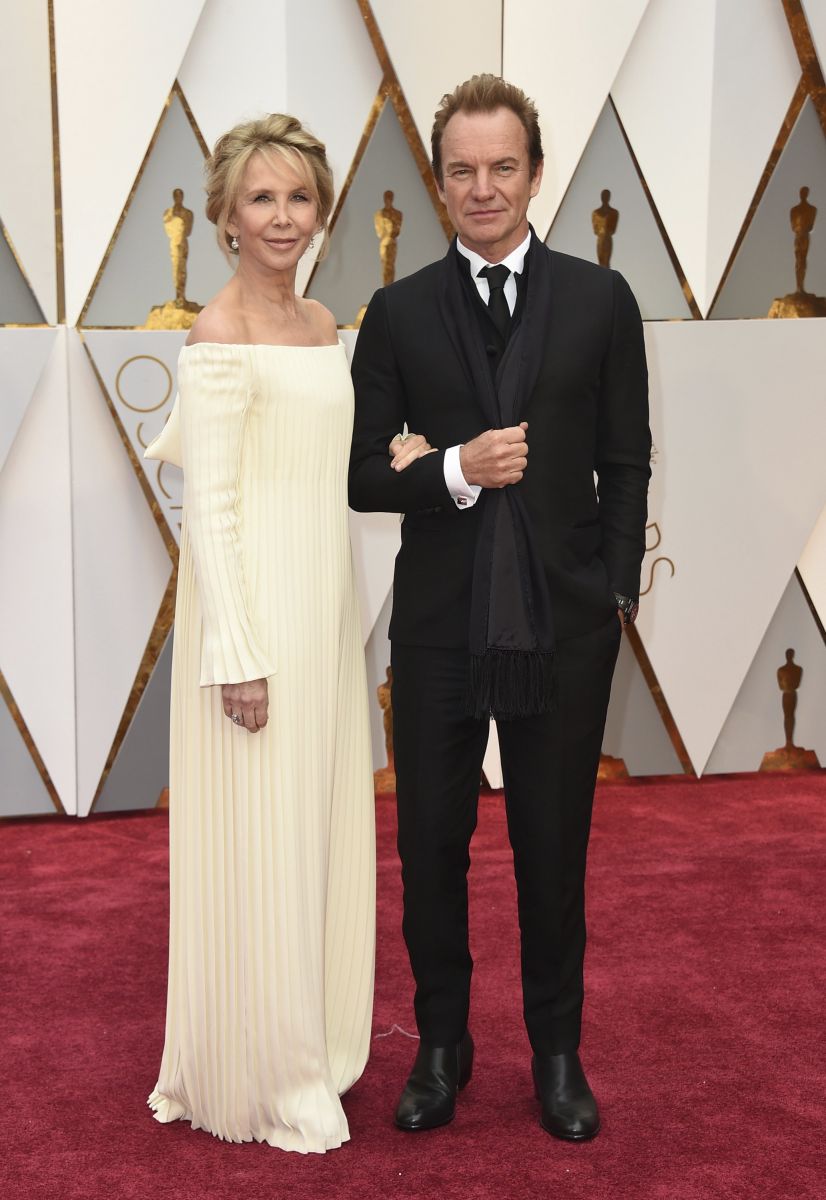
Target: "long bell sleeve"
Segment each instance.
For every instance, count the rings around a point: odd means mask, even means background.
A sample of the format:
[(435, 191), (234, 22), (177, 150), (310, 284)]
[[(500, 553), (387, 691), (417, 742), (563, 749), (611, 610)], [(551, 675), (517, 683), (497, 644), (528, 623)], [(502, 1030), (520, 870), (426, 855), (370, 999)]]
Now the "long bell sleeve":
[(250, 379), (249, 364), (242, 347), (202, 343), (182, 350), (179, 366), (180, 425), (184, 478), (184, 504), (203, 615), (200, 686), (249, 681), (274, 675), (277, 667), (271, 650), (256, 624), (245, 566), (243, 540), (244, 505), (241, 487), (243, 457), (250, 411), (255, 395)]

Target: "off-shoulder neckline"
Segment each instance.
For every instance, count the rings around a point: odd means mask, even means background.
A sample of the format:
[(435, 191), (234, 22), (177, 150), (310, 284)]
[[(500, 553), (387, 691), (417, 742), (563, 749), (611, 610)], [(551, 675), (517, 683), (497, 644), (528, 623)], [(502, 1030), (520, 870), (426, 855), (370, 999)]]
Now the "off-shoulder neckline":
[(330, 343), (315, 345), (287, 344), (277, 343), (223, 343), (211, 341), (201, 341), (191, 344), (184, 344), (180, 350), (193, 350), (199, 347), (208, 347), (212, 348), (221, 347), (229, 349), (257, 349), (261, 348), (284, 349), (331, 349), (340, 347), (344, 348), (344, 344), (339, 338), (336, 343)]

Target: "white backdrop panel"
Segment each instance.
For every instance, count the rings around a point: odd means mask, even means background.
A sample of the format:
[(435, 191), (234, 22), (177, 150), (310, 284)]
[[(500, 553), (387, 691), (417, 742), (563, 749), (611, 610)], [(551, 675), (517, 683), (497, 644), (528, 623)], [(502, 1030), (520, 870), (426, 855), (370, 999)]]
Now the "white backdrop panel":
[(2, 470), (38, 381), (54, 344), (56, 333), (54, 329), (41, 329), (26, 330), (0, 329), (0, 473)]
[[(325, 142), (328, 160), (333, 171), (336, 200), (340, 193), (355, 155), (381, 81), (382, 72), (357, 4), (330, 0), (311, 0), (288, 6), (286, 23), (288, 111), (295, 114)], [(299, 264), (295, 289), (303, 295), (317, 256), (322, 248), (322, 240), (317, 237), (314, 249), (305, 253)]]
[[(237, 9), (220, 0), (207, 0), (178, 77), (194, 116), (210, 148), (224, 131), (241, 121), (269, 112), (292, 112), (325, 142), (338, 196), (353, 159), (381, 80), (381, 71), (357, 4), (335, 0), (307, 0), (300, 4), (288, 4), (286, 0), (255, 0), (245, 6), (244, 29), (253, 21), (257, 37), (245, 40), (243, 55), (226, 52), (241, 35)], [(307, 254), (298, 267), (297, 291), (302, 294), (321, 244), (318, 240), (314, 251)]]
[(821, 67), (826, 66), (826, 3), (822, 0), (802, 0), (802, 6)]
[(286, 18), (287, 70), (287, 109), (305, 123), (325, 142), (338, 196), (354, 157), (381, 81), (382, 73), (357, 4), (338, 0), (304, 0), (303, 4), (289, 4)]
[[(67, 812), (76, 813), (75, 734), (75, 675), (73, 621), (71, 488), (65, 328), (50, 335), (54, 344), (0, 477), (0, 577), (5, 583), (0, 589), (0, 666)], [(0, 330), (0, 340), (9, 335)]]
[(592, 227), (592, 211), (600, 206), (602, 189), (610, 190), (610, 203), (619, 214), (618, 227), (613, 239), (612, 267), (623, 274), (632, 288), (644, 319), (691, 318), (691, 312), (610, 103), (606, 102), (590, 140), (555, 218), (546, 242), (551, 248), (597, 262), (597, 246)]
[[(654, 322), (646, 326), (652, 401), (652, 434), (657, 449), (649, 510), (663, 538), (658, 552), (674, 559), (676, 574), (658, 571), (651, 594), (640, 610), (640, 633), (696, 771), (701, 773), (789, 578), (826, 501), (826, 477), (822, 469), (822, 448), (826, 441), (826, 412), (821, 386), (826, 370), (826, 342), (816, 321)], [(789, 385), (789, 363), (795, 363), (795, 384)]]
[(306, 294), (326, 305), (334, 314), (339, 324), (352, 324), (361, 306), (368, 302), (382, 281), (381, 259), (374, 224), (374, 212), (382, 207), (385, 189), (394, 191), (394, 204), (403, 214), (396, 266), (396, 279), (400, 279), (444, 255), (447, 246), (445, 236), (392, 104), (387, 100), (382, 111), (347, 195), (332, 236), (329, 255), (321, 262)]
[(222, 0), (202, 0), (202, 12), (178, 73), (178, 78), (196, 121), (210, 148), (221, 134), (240, 121), (268, 112), (285, 110), (287, 66), (286, 19), (287, 0), (246, 0), (242, 8)]
[(826, 627), (826, 509), (825, 507), (803, 551), (798, 565), (803, 581), (822, 624)]
[(57, 320), (54, 194), (54, 174), (52, 142), (51, 87), (48, 9), (45, 1), (22, 3), (18, 0), (0, 0), (0, 137), (3, 147), (3, 168), (0, 172), (0, 215), (5, 223), (45, 317), (51, 324)]
[(44, 315), (38, 306), (36, 298), (17, 261), (10, 240), (10, 235), (3, 225), (0, 216), (0, 327), (7, 325), (32, 326), (46, 324)]
[(84, 319), (84, 326), (140, 326), (146, 323), (151, 308), (176, 297), (168, 240), (163, 223), (163, 213), (173, 204), (173, 189), (183, 190), (183, 204), (193, 213), (193, 226), (188, 238), (186, 293), (188, 299), (204, 305), (227, 283), (232, 271), (217, 243), (215, 227), (205, 217), (204, 160), (200, 145), (177, 95), (173, 95), (158, 135)]
[(620, 115), (678, 257), (703, 313), (708, 309), (801, 73), (781, 7), (772, 0), (699, 0), (688, 6), (680, 0), (652, 0), (612, 92)]
[(164, 0), (146, 0), (139, 4), (113, 4), (106, 0), (55, 0), (55, 27), (62, 180), (66, 309), (68, 323), (75, 324), (131, 189), (201, 11), (205, 0), (180, 0), (172, 6)]
[(72, 490), (74, 522), (74, 574), (77, 715), (78, 816), (87, 814), (147, 642), (171, 571), (170, 560), (76, 331), (68, 332), (68, 358), (71, 401)]
[(708, 287), (706, 272), (707, 236), (707, 202), (709, 183), (709, 141), (711, 135), (715, 0), (697, 0), (688, 6), (680, 0), (652, 0), (612, 89), (614, 101), (684, 272), (701, 306)]
[(186, 332), (156, 331), (86, 330), (84, 339), (122, 424), (173, 536), (179, 540), (183, 479), (180, 468), (143, 457), (145, 448), (160, 432), (174, 404), (178, 354), (187, 336)]
[(545, 171), (541, 191), (531, 204), (531, 217), (541, 239), (545, 237), (595, 125), (649, 0), (626, 0), (621, 4), (606, 5), (603, 0), (580, 0), (574, 5), (565, 0), (548, 0), (540, 5), (533, 0), (507, 0), (504, 11), (503, 75), (531, 95), (538, 105), (545, 157)]
[(448, 5), (441, 0), (420, 0), (414, 5), (401, 4), (396, 0), (373, 0), (372, 9), (420, 136), (429, 153), (431, 128), (435, 111), (442, 95), (475, 74), (487, 72), (500, 74), (502, 59), (502, 0), (452, 0)]
[(795, 650), (795, 662), (804, 669), (795, 714), (794, 744), (815, 751), (821, 765), (826, 767), (826, 726), (822, 718), (826, 705), (826, 646), (808, 607), (797, 579), (793, 577), (789, 582), (746, 676), (708, 762), (708, 773), (723, 773), (758, 770), (764, 753), (785, 745), (782, 698), (777, 679), (777, 669), (785, 664), (785, 650), (790, 647)]
[(683, 769), (627, 637), (622, 637), (613, 681), (603, 741), (603, 752), (613, 757), (622, 758), (630, 776), (683, 774)]
[(774, 0), (718, 0), (716, 21), (708, 204), (707, 287), (702, 309), (706, 313), (745, 218), (800, 77), (800, 66), (782, 6)]
[(814, 105), (808, 99), (804, 104), (747, 231), (732, 267), (711, 314), (714, 319), (724, 319), (766, 316), (775, 297), (780, 297), (795, 290), (794, 236), (790, 221), (790, 209), (798, 203), (801, 186), (811, 187), (810, 201), (822, 205), (810, 239), (805, 285), (807, 290), (818, 295), (826, 295), (826, 221), (821, 213), (826, 194), (826, 144)]

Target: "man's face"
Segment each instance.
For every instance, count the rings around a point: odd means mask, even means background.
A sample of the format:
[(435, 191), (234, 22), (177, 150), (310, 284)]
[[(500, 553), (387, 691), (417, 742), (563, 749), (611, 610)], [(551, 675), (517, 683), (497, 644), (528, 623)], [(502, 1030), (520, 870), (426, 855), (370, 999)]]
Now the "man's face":
[(530, 199), (538, 193), (542, 175), (541, 162), (531, 178), (526, 130), (515, 113), (505, 107), (490, 113), (456, 113), (445, 126), (442, 141), (443, 182), (438, 191), (462, 243), (491, 262), (499, 261), (519, 245), (528, 234), (527, 210)]

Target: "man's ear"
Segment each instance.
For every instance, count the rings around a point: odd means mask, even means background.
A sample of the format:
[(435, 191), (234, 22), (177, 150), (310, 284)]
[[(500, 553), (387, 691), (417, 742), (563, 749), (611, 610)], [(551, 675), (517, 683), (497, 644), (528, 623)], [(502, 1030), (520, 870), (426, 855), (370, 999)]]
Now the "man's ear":
[(530, 195), (533, 198), (538, 194), (543, 176), (544, 160), (540, 160), (536, 167), (534, 174), (531, 180)]

